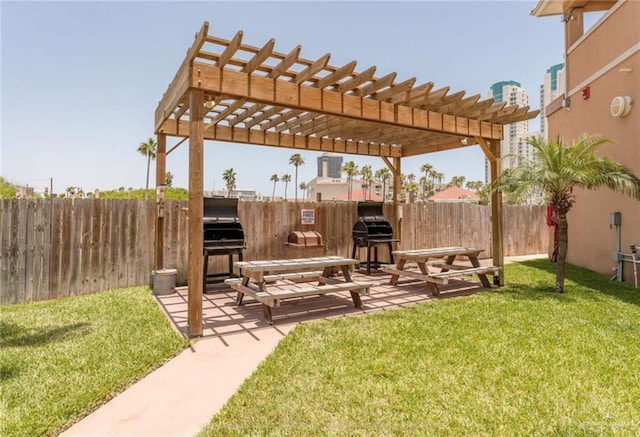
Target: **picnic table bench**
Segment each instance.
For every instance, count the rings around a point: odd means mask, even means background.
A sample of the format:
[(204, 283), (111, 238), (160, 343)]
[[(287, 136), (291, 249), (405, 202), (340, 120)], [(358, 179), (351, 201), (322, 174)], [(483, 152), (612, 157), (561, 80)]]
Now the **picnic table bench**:
[[(456, 246), (439, 248), (395, 251), (393, 252), (397, 259), (396, 265), (387, 265), (381, 269), (391, 274), (390, 285), (396, 285), (400, 276), (406, 276), (425, 281), (429, 289), (434, 296), (439, 296), (438, 285), (443, 285), (448, 283), (450, 279), (468, 275), (477, 275), (482, 285), (487, 288), (491, 288), (491, 283), (487, 277), (488, 272), (494, 274), (500, 271), (500, 267), (492, 266), (481, 266), (477, 256), (484, 250)], [(469, 259), (471, 266), (454, 263), (458, 256), (465, 256)], [(415, 263), (419, 271), (407, 270), (411, 265), (407, 263)], [(440, 271), (434, 271), (437, 267)]]
[[(234, 268), (240, 272), (240, 278), (228, 279), (224, 282), (237, 291), (236, 304), (241, 305), (245, 295), (249, 295), (261, 303), (265, 318), (269, 324), (273, 324), (272, 308), (278, 307), (283, 299), (338, 292), (349, 291), (356, 308), (362, 308), (360, 294), (368, 294), (372, 283), (364, 282), (356, 282), (351, 279), (350, 269), (359, 264), (358, 260), (334, 256), (278, 260), (246, 261), (234, 262)], [(342, 279), (333, 276), (335, 268), (340, 268), (342, 275)], [(317, 281), (316, 285), (310, 283), (300, 286), (294, 282)], [(323, 269), (320, 271), (308, 271), (315, 269)], [(284, 285), (281, 281), (288, 281)]]

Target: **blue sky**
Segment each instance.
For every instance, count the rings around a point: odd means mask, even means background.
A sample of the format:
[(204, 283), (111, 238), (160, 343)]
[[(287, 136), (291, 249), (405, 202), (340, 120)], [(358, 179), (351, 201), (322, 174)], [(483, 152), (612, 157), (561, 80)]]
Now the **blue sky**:
[[(53, 177), (54, 192), (62, 192), (68, 186), (81, 186), (84, 190), (145, 187), (146, 159), (136, 151), (138, 144), (153, 134), (154, 110), (204, 21), (210, 21), (209, 33), (231, 39), (239, 29), (244, 31), (244, 42), (258, 47), (275, 37), (277, 51), (287, 52), (300, 43), (303, 57), (311, 60), (331, 52), (330, 64), (339, 66), (356, 59), (358, 72), (375, 64), (378, 78), (396, 70), (398, 82), (417, 76), (417, 84), (432, 80), (437, 88), (449, 85), (452, 92), (466, 90), (468, 95), (479, 93), (486, 98), (490, 84), (504, 80), (518, 80), (528, 91), (532, 108), (539, 108), (539, 90), (546, 68), (563, 61), (563, 29), (558, 17), (534, 18), (528, 14), (537, 2), (512, 0), (500, 2), (475, 1), (367, 2), (1, 2), (1, 134), (0, 175), (14, 182), (33, 186), (41, 192)], [(205, 189), (223, 188), (222, 172), (231, 166), (237, 173), (237, 188), (254, 189), (266, 195), (271, 195), (271, 174), (295, 173), (288, 161), (294, 150), (213, 142), (205, 142)], [(484, 179), (484, 158), (478, 146), (404, 159), (402, 172), (419, 174), (420, 165), (429, 162), (448, 179), (458, 174), (475, 181)], [(168, 157), (167, 169), (174, 174), (174, 186), (188, 187), (188, 147), (186, 142)], [(308, 181), (315, 177), (317, 152), (302, 152), (306, 164), (299, 168), (299, 181)], [(345, 161), (354, 160), (359, 166), (370, 164), (374, 170), (385, 166), (380, 159), (345, 154)], [(529, 124), (532, 130), (539, 128), (537, 119)], [(178, 140), (169, 139), (169, 147)]]

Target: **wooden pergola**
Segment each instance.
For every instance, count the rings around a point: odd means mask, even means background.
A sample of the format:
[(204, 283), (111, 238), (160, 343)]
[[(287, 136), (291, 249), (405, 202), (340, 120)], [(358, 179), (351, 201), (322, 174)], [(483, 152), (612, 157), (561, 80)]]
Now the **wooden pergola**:
[[(210, 35), (205, 21), (155, 112), (155, 131), (157, 138), (156, 185), (164, 186), (167, 155), (185, 140), (189, 139), (189, 182), (188, 319), (190, 336), (202, 335), (203, 249), (203, 140), (212, 140), (325, 152), (379, 156), (393, 173), (393, 198), (398, 205), (400, 190), (401, 158), (479, 144), (490, 163), (492, 182), (501, 174), (500, 140), (503, 134), (503, 125), (534, 118), (539, 111), (529, 111), (529, 107), (507, 106), (506, 102), (494, 103), (493, 99), (480, 100), (480, 94), (466, 97), (464, 91), (449, 93), (449, 87), (435, 89), (432, 82), (416, 85), (415, 77), (398, 83), (395, 72), (377, 78), (375, 65), (357, 73), (355, 61), (339, 67), (329, 65), (330, 53), (312, 61), (300, 57), (301, 47), (297, 46), (287, 53), (275, 52), (275, 40), (271, 39), (261, 47), (244, 44), (242, 30), (229, 40)], [(502, 201), (500, 193), (494, 193), (491, 198), (493, 259), (495, 266), (503, 266), (502, 217)], [(155, 268), (163, 268), (163, 216), (159, 207), (156, 222)], [(167, 136), (184, 137), (167, 151)]]

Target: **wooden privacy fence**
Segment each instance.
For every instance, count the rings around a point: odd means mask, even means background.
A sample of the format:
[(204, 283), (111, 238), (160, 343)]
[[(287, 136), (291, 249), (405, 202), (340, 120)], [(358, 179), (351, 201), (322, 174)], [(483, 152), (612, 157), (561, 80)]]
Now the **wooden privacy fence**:
[[(156, 208), (154, 201), (109, 199), (0, 199), (0, 303), (16, 303), (85, 294), (105, 289), (149, 284), (153, 265), (154, 219)], [(289, 203), (275, 202), (239, 202), (238, 212), (245, 234), (247, 248), (244, 253), (245, 260), (286, 258), (304, 254), (304, 249), (293, 252), (284, 245), (290, 232), (314, 230), (320, 233), (325, 241), (320, 253), (331, 255), (351, 256), (352, 244), (351, 229), (357, 218), (356, 202)], [(418, 203), (402, 206), (402, 240), (397, 248), (406, 249), (462, 245), (484, 249), (484, 257), (491, 257), (491, 224), (489, 207), (464, 203)], [(548, 236), (543, 206), (505, 206), (504, 239), (505, 256), (547, 252)], [(185, 284), (187, 279), (187, 201), (168, 201), (165, 205), (165, 268), (177, 268), (178, 284)], [(209, 271), (227, 271), (226, 257), (214, 257), (209, 266)], [(301, 212), (304, 208), (315, 210), (315, 224), (301, 225)], [(385, 215), (394, 223), (395, 211), (391, 204), (385, 204)], [(309, 255), (318, 255), (318, 249), (309, 249)], [(385, 250), (381, 250), (380, 259), (386, 260)]]

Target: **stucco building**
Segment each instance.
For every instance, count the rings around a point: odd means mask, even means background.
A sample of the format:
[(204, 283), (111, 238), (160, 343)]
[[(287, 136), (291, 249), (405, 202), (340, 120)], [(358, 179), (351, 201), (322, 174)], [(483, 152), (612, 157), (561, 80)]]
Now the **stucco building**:
[[(546, 107), (549, 137), (561, 136), (568, 143), (584, 134), (602, 135), (616, 142), (600, 149), (601, 153), (628, 167), (636, 174), (640, 174), (640, 108), (635, 107), (640, 98), (640, 2), (631, 0), (594, 1), (590, 0), (541, 0), (532, 12), (535, 17), (560, 16), (565, 29), (565, 59), (566, 91)], [(569, 262), (611, 276), (616, 263), (613, 256), (616, 249), (616, 227), (611, 225), (611, 213), (621, 212), (620, 247), (622, 252), (629, 253), (631, 244), (640, 244), (640, 202), (626, 195), (615, 193), (605, 187), (596, 191), (576, 190), (576, 203), (569, 214)], [(589, 29), (584, 29), (585, 16), (592, 13), (603, 14)], [(631, 265), (624, 262), (624, 281), (633, 282)]]

